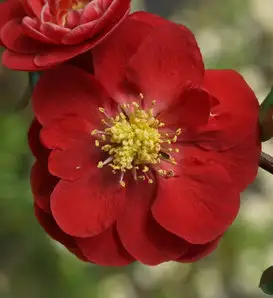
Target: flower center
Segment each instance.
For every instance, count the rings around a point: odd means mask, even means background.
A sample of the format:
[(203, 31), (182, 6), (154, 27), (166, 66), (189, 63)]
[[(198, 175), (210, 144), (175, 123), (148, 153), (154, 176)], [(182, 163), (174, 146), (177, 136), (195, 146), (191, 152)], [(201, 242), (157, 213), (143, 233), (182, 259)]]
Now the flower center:
[(82, 9), (87, 5), (89, 1), (76, 1), (72, 4), (71, 9), (74, 10), (78, 10)]
[[(108, 153), (109, 157), (104, 161), (99, 161), (98, 168), (101, 168), (106, 165), (111, 167), (113, 174), (120, 172), (120, 184), (125, 187), (124, 175), (128, 170), (132, 171), (135, 180), (139, 179), (148, 181), (148, 183), (154, 183), (149, 172), (151, 167), (157, 166), (163, 160), (172, 164), (176, 164), (175, 160), (171, 155), (172, 152), (178, 152), (178, 148), (172, 148), (172, 144), (177, 141), (177, 136), (181, 133), (181, 129), (176, 130), (176, 132), (171, 134), (160, 132), (165, 125), (153, 116), (153, 108), (146, 111), (140, 108), (139, 103), (133, 102), (130, 104), (123, 104), (119, 106), (121, 112), (114, 117), (109, 117), (106, 113), (104, 109), (100, 107), (99, 110), (105, 117), (101, 122), (107, 127), (103, 130), (93, 130), (91, 134), (96, 137), (95, 145), (103, 151)], [(173, 171), (168, 171), (160, 168), (156, 170), (163, 176), (173, 176)], [(153, 105), (156, 105), (154, 100)]]

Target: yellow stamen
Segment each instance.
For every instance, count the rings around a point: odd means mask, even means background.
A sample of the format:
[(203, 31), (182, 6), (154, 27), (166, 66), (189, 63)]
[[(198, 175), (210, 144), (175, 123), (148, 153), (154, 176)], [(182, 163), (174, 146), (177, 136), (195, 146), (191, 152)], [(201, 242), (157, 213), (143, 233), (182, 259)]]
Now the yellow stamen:
[(142, 171), (144, 173), (148, 172), (149, 171), (149, 167), (145, 166), (144, 167)]
[(96, 135), (98, 131), (99, 130), (94, 129), (91, 133), (92, 136)]
[(124, 181), (120, 181), (120, 185), (125, 188), (126, 187), (126, 183)]
[(101, 161), (100, 160), (97, 166), (98, 168), (102, 168), (103, 166), (103, 162)]
[[(91, 133), (92, 136), (97, 135), (98, 139), (95, 140), (95, 146), (100, 147), (102, 151), (107, 152), (109, 157), (104, 161), (99, 161), (98, 168), (101, 168), (106, 165), (111, 167), (114, 174), (121, 173), (119, 184), (123, 187), (127, 186), (124, 180), (125, 174), (128, 170), (132, 171), (134, 179), (146, 180), (150, 184), (154, 182), (148, 173), (151, 167), (159, 163), (163, 160), (175, 165), (176, 161), (170, 154), (173, 152), (179, 152), (178, 148), (167, 147), (166, 144), (171, 145), (177, 141), (177, 137), (181, 132), (181, 128), (170, 134), (159, 131), (165, 124), (154, 117), (152, 108), (144, 111), (136, 101), (130, 104), (124, 104), (120, 105), (120, 113), (111, 118), (105, 114), (105, 108), (99, 107), (98, 111), (105, 115), (105, 119), (102, 119), (102, 123), (106, 126), (104, 130), (93, 130)], [(158, 169), (159, 175), (166, 177), (171, 175), (169, 171)], [(156, 105), (156, 101), (152, 101), (152, 106)], [(144, 95), (140, 93), (139, 95), (141, 99)], [(99, 141), (104, 140), (102, 145)], [(142, 171), (143, 175), (139, 175)]]

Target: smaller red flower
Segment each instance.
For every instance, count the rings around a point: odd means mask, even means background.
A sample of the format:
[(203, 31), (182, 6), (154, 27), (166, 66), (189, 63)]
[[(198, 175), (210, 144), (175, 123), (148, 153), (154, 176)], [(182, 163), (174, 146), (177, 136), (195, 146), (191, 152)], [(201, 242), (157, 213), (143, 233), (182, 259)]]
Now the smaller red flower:
[(193, 35), (188, 29), (149, 14), (139, 13), (129, 16), (113, 34), (93, 50), (95, 77), (74, 66), (64, 65), (44, 73), (36, 87), (33, 96), (33, 106), (36, 119), (30, 131), (30, 145), (37, 160), (32, 172), (31, 179), (37, 218), (48, 233), (82, 259), (101, 265), (125, 265), (135, 260), (151, 265), (171, 260), (190, 262), (200, 259), (215, 249), (220, 239), (236, 217), (240, 204), (240, 193), (256, 176), (260, 152), (258, 124), (258, 102), (254, 94), (240, 75), (234, 71), (205, 70), (200, 52)]
[(91, 49), (113, 31), (126, 16), (129, 10), (130, 0), (21, 0), (5, 0), (0, 6), (0, 45), (4, 46), (6, 49), (2, 57), (2, 63), (9, 68), (19, 70), (38, 70), (46, 69), (70, 59)]

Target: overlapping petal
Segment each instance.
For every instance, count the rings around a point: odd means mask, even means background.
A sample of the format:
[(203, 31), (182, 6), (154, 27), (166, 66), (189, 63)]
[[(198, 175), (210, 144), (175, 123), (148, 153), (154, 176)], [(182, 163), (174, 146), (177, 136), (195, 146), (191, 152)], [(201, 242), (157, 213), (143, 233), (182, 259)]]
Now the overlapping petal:
[[(45, 2), (40, 0), (28, 1), (7, 0), (1, 4), (0, 39), (0, 45), (4, 45), (7, 51), (2, 58), (2, 63), (7, 67), (18, 70), (27, 70), (29, 71), (47, 69), (73, 58), (90, 50), (108, 36), (123, 20), (128, 15), (130, 3), (130, 0), (111, 0), (107, 1), (103, 0), (92, 1), (80, 10), (72, 8), (72, 1), (49, 1)], [(82, 5), (80, 0), (75, 3)]]
[(114, 225), (112, 225), (104, 232), (94, 237), (84, 238), (77, 238), (76, 241), (78, 245), (81, 249), (85, 256), (88, 260), (99, 265), (105, 266), (123, 266), (133, 262), (134, 258), (131, 256), (129, 254), (122, 245), (118, 236), (116, 229)]
[(190, 136), (191, 140), (196, 142), (205, 149), (216, 151), (220, 151), (227, 150), (240, 143), (250, 134), (257, 133), (258, 117), (258, 110), (259, 106), (258, 101), (254, 93), (240, 74), (232, 70), (205, 70), (204, 86), (210, 94), (219, 100), (220, 104), (215, 106), (212, 110), (209, 121), (207, 126), (204, 126), (197, 130), (196, 134)]
[(122, 23), (118, 29), (114, 32), (102, 43), (93, 49), (93, 61), (96, 78), (101, 82), (109, 94), (119, 102), (127, 101), (127, 97), (122, 94), (122, 84), (130, 57), (134, 54), (141, 43), (153, 28), (153, 26), (133, 19), (135, 14), (132, 14)]
[(182, 129), (202, 126), (206, 125), (209, 119), (210, 113), (215, 101), (211, 95), (203, 89), (191, 87), (189, 86), (184, 89), (181, 94), (174, 100), (158, 115), (158, 119), (166, 125), (169, 129), (173, 129), (182, 128)]
[(186, 242), (163, 229), (154, 219), (150, 211), (151, 204), (154, 198), (156, 189), (155, 185), (148, 185), (142, 182), (134, 183), (134, 181), (130, 181), (126, 194), (127, 201), (124, 209), (117, 221), (117, 228), (121, 241), (128, 252), (138, 260), (145, 264), (151, 265), (155, 265), (165, 261), (173, 260), (177, 258), (187, 250)]
[(177, 261), (183, 263), (191, 263), (201, 259), (205, 257), (215, 250), (219, 244), (221, 239), (221, 237), (218, 238), (208, 243), (204, 244), (189, 244), (189, 247), (187, 253), (186, 253), (182, 256), (175, 261)]
[(104, 231), (112, 224), (113, 224), (124, 205), (126, 198), (125, 193), (118, 183), (117, 177), (113, 175), (110, 169), (102, 171), (94, 164), (93, 167), (89, 167), (88, 173), (80, 179), (73, 181), (69, 181), (61, 180), (55, 188), (51, 196), (51, 208), (53, 216), (60, 227), (68, 234), (79, 237), (89, 237), (97, 235)]
[(101, 115), (98, 110), (98, 106), (109, 106), (108, 110), (114, 107), (114, 105), (101, 86), (94, 78), (93, 76), (74, 66), (70, 65), (63, 65), (59, 67), (48, 71), (42, 75), (33, 93), (33, 109), (38, 120), (44, 125), (68, 115), (75, 115), (87, 120), (95, 126), (100, 123)]
[(203, 83), (204, 67), (199, 48), (191, 31), (185, 27), (169, 22), (168, 24), (157, 27), (147, 37), (141, 44), (136, 52), (129, 61), (127, 76), (128, 80), (133, 82), (140, 89), (144, 96), (144, 107), (149, 108), (153, 100), (158, 100), (157, 110), (162, 110), (168, 106), (170, 102), (180, 95), (184, 87), (188, 84), (192, 84), (199, 86)]
[[(9, 0), (1, 3), (0, 4), (0, 31), (7, 22), (12, 19), (23, 18), (26, 14), (24, 9), (20, 0)], [(0, 45), (3, 45), (3, 43), (1, 39), (1, 34), (0, 36)]]
[(240, 197), (238, 191), (232, 187), (232, 180), (225, 168), (221, 164), (209, 159), (205, 160), (198, 156), (194, 156), (183, 159), (183, 163), (180, 167), (179, 177), (166, 180), (161, 180), (158, 188), (157, 195), (152, 207), (152, 211), (155, 218), (164, 228), (193, 244), (204, 244), (213, 240), (225, 232), (235, 218), (238, 212), (240, 204)]

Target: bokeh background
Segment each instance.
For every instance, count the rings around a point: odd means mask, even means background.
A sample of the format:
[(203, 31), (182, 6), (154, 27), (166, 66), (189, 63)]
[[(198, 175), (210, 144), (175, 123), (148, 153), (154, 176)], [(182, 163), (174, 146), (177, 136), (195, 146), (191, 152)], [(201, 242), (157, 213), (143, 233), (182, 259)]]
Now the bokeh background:
[[(7, 298), (184, 298), (261, 298), (267, 296), (258, 289), (259, 279), (263, 270), (273, 263), (273, 177), (261, 170), (257, 179), (242, 196), (242, 208), (236, 221), (226, 234), (219, 248), (210, 257), (191, 265), (178, 264), (169, 262), (155, 267), (149, 267), (135, 263), (125, 268), (116, 268), (100, 267), (82, 263), (56, 243), (49, 239), (39, 226), (33, 215), (31, 194), (29, 184), (29, 173), (33, 162), (26, 144), (26, 132), (32, 117), (30, 107), (22, 109), (18, 101), (24, 93), (27, 83), (27, 77), (25, 73), (10, 71), (0, 66), (0, 246), (0, 298)], [(207, 68), (233, 68), (241, 72), (262, 101), (273, 83), (273, 0), (137, 0), (132, 3), (133, 10), (143, 9), (157, 13), (174, 21), (185, 24), (194, 31), (204, 56)], [(273, 154), (273, 145), (267, 142), (264, 147), (265, 151)]]

